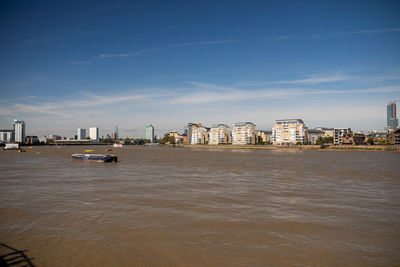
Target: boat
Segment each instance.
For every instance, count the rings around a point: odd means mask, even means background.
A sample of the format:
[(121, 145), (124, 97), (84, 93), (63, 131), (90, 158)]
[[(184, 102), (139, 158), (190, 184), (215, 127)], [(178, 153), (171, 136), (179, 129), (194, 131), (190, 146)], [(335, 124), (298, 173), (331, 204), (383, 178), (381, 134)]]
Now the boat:
[(113, 144), (113, 147), (123, 147), (123, 145), (121, 144), (115, 144), (117, 143)]
[(18, 152), (26, 152), (26, 150), (20, 148), (19, 150), (18, 148)]
[(106, 148), (105, 151), (112, 151), (112, 149), (110, 148)]
[(87, 161), (102, 162), (117, 162), (118, 158), (117, 156), (113, 155), (94, 154), (72, 154), (72, 158), (74, 159)]
[(19, 148), (19, 144), (11, 143), (7, 144), (5, 144), (4, 150), (18, 150)]

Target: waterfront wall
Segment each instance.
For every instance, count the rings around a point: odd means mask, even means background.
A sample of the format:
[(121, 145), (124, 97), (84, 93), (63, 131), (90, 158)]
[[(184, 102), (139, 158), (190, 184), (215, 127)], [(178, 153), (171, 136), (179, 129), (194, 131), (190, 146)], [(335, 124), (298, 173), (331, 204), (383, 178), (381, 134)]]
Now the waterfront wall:
[(178, 144), (172, 146), (179, 147), (191, 148), (214, 149), (241, 149), (264, 150), (311, 150), (334, 151), (387, 151), (400, 152), (400, 146), (385, 146), (375, 145), (371, 146), (367, 145), (357, 146), (330, 146), (322, 148), (320, 145), (307, 145), (285, 146), (259, 145), (196, 145)]

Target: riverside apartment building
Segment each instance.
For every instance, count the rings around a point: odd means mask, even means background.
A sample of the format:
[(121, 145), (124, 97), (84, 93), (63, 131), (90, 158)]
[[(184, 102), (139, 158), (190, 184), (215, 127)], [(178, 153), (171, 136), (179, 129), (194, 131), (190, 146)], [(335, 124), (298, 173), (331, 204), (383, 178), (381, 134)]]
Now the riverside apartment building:
[(201, 126), (197, 126), (199, 127), (192, 128), (191, 131), (192, 134), (191, 135), (190, 144), (207, 144), (209, 139), (209, 128), (208, 128)]
[(209, 144), (215, 144), (213, 145), (220, 144), (226, 144), (231, 142), (231, 138), (229, 128), (227, 125), (223, 124), (214, 124), (213, 126), (212, 124), (209, 134)]
[(233, 124), (234, 126), (233, 130), (232, 131), (232, 144), (234, 145), (238, 145), (255, 144), (257, 139), (257, 130), (255, 130), (256, 125), (254, 123), (250, 122), (238, 122)]
[(308, 129), (304, 123), (301, 119), (287, 119), (283, 120), (276, 120), (272, 130), (273, 140), (273, 145), (294, 145), (298, 143), (307, 144), (308, 140)]

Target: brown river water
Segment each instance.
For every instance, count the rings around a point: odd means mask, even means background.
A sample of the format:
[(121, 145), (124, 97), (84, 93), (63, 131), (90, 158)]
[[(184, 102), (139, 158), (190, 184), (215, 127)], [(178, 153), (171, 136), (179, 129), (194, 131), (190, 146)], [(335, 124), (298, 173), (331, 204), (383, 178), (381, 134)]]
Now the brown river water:
[[(104, 146), (66, 146), (59, 149), (55, 147), (39, 147), (27, 148), (27, 153), (0, 150), (0, 242), (16, 248), (29, 250), (27, 254), (36, 266), (338, 266), (400, 266), (400, 153), (386, 152), (361, 152), (270, 150), (219, 150), (131, 146), (115, 149), (111, 152), (104, 152)], [(70, 154), (93, 148), (95, 153), (112, 153), (119, 156), (118, 163), (95, 163), (73, 160)]]

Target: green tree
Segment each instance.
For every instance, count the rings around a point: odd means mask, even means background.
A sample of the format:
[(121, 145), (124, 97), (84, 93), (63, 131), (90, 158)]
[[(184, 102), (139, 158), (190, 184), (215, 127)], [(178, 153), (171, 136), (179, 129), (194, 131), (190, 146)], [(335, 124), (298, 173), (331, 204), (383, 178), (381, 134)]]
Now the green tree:
[(165, 137), (161, 139), (159, 143), (162, 144), (175, 144), (175, 138), (172, 136), (167, 136), (169, 135), (165, 136), (163, 136)]
[(373, 145), (374, 143), (374, 142), (373, 138), (368, 138), (367, 142), (369, 145)]
[(325, 142), (324, 138), (321, 137), (323, 136), (319, 136), (316, 141), (316, 144), (319, 145), (323, 144)]

